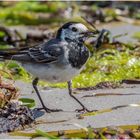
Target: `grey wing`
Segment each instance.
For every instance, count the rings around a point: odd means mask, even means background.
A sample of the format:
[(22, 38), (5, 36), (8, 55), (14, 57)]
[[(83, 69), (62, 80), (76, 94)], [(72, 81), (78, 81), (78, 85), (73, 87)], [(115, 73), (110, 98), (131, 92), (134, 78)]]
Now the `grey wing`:
[[(28, 54), (33, 62), (42, 63), (48, 63), (52, 62), (57, 61), (58, 57), (59, 56), (52, 55), (48, 52), (50, 51), (46, 51), (41, 48), (31, 48), (28, 52)], [(54, 50), (53, 50), (54, 52), (56, 51)]]
[(65, 44), (59, 40), (55, 39), (50, 40), (49, 42), (45, 43), (40, 46), (36, 48), (30, 48), (28, 54), (32, 59), (34, 61), (40, 63), (49, 63), (58, 61), (61, 56), (64, 55), (64, 49), (63, 51), (64, 46), (62, 46), (67, 44)]
[[(59, 59), (63, 54), (63, 47), (58, 43), (54, 43), (48, 42), (50, 43), (46, 43), (40, 44), (40, 45), (36, 47), (30, 48), (23, 50), (12, 53), (3, 52), (4, 58), (15, 60), (23, 62), (41, 63), (50, 63), (58, 61)], [(1, 52), (0, 54), (2, 54)]]

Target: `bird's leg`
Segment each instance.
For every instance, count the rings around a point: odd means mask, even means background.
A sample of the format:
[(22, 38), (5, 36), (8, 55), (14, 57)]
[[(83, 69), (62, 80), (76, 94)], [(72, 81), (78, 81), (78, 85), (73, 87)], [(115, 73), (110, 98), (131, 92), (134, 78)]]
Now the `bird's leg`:
[(79, 103), (82, 108), (83, 109), (76, 109), (77, 112), (82, 112), (80, 111), (86, 112), (84, 111), (91, 112), (91, 111), (86, 108), (76, 97), (72, 95), (72, 82), (70, 81), (67, 82), (68, 84), (69, 95), (75, 100)]
[(32, 83), (34, 89), (41, 103), (43, 108), (40, 109), (44, 109), (47, 113), (54, 112), (58, 112), (63, 110), (57, 109), (50, 109), (46, 107), (41, 97), (37, 87), (38, 81), (40, 79), (36, 78), (35, 78)]

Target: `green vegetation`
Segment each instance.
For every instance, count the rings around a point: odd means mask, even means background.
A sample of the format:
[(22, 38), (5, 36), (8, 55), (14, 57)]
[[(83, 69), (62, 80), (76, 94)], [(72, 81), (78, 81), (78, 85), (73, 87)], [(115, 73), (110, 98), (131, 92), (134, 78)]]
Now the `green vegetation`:
[(18, 100), (22, 102), (22, 105), (29, 107), (27, 108), (31, 108), (35, 107), (35, 100), (34, 99), (26, 98), (21, 98)]
[(24, 2), (16, 2), (16, 4), (11, 4), (10, 6), (6, 5), (4, 4), (6, 3), (1, 3), (0, 12), (0, 19), (2, 23), (10, 25), (17, 24), (22, 24), (33, 25), (46, 23), (55, 22), (60, 22), (60, 19), (56, 17), (52, 19), (49, 15), (45, 15), (42, 13), (56, 13), (59, 9), (63, 9), (67, 7), (66, 6), (64, 2), (47, 2), (49, 3), (37, 2), (26, 1)]
[(140, 31), (135, 33), (134, 33), (133, 37), (139, 40), (140, 40)]
[(110, 127), (96, 128), (87, 127), (89, 128), (83, 128), (81, 125), (81, 129), (67, 130), (55, 131), (49, 132), (45, 132), (41, 130), (36, 130), (36, 132), (26, 133), (28, 132), (19, 131), (10, 133), (10, 135), (15, 136), (22, 136), (30, 138), (36, 138), (40, 137), (50, 139), (59, 139), (63, 138), (72, 139), (130, 139), (135, 138), (133, 139), (138, 139), (140, 138), (140, 134), (139, 125), (123, 125), (123, 126)]
[[(139, 19), (140, 15), (137, 7), (134, 9), (132, 4), (126, 2), (126, 6), (127, 4), (129, 5), (125, 7), (125, 3), (118, 7), (119, 11), (119, 13), (117, 13), (115, 7), (116, 5), (111, 6), (113, 7), (109, 7), (104, 3), (101, 7), (98, 2), (93, 2), (93, 4), (82, 4), (82, 1), (80, 4), (76, 2), (70, 2), (72, 3), (67, 2), (57, 1), (53, 2), (41, 1), (23, 1), (9, 2), (3, 1), (1, 2), (0, 3), (0, 23), (10, 25), (16, 25), (20, 24), (29, 25), (36, 25), (43, 24), (56, 23), (65, 21), (70, 17), (71, 19), (78, 16), (82, 16), (85, 15), (93, 17), (97, 20), (101, 22), (107, 22), (112, 21), (117, 19), (117, 16), (121, 16), (130, 17), (134, 19)], [(81, 5), (84, 5), (86, 10), (82, 11)], [(93, 22), (97, 22), (93, 19), (92, 20)], [(125, 9), (123, 11), (122, 7), (123, 8)], [(66, 9), (68, 10), (66, 13)]]

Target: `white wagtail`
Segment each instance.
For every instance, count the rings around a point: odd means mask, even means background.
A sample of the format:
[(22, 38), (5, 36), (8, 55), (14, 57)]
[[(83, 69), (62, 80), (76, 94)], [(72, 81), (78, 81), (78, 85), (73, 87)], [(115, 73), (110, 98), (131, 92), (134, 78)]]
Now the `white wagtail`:
[(0, 58), (19, 61), (26, 70), (34, 76), (36, 77), (33, 81), (32, 83), (34, 88), (43, 107), (46, 111), (47, 112), (49, 112), (62, 111), (58, 109), (53, 110), (46, 107), (40, 95), (37, 86), (39, 78), (40, 79), (45, 80), (49, 82), (67, 82), (68, 84), (69, 95), (79, 103), (82, 107), (83, 108), (76, 111), (89, 111), (76, 97), (72, 95), (72, 87), (71, 79), (75, 76), (79, 74), (83, 68), (89, 57), (89, 50), (84, 46), (84, 42), (89, 36), (94, 34), (94, 32), (90, 32), (86, 26), (84, 24), (76, 22), (69, 22), (60, 27), (55, 38), (41, 44), (37, 46), (31, 48), (17, 49), (13, 51), (11, 50), (13, 49), (7, 50), (0, 50)]

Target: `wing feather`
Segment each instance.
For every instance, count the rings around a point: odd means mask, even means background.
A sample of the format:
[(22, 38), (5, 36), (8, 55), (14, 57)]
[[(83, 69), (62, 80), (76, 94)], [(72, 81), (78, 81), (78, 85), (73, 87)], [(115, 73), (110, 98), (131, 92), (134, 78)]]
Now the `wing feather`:
[(57, 49), (53, 48), (54, 55), (52, 55), (51, 53), (50, 55), (50, 50), (49, 46), (47, 50), (43, 50), (43, 48), (30, 48), (28, 52), (29, 56), (35, 61), (39, 63), (48, 63), (52, 62), (57, 61), (57, 60), (59, 56), (57, 56), (55, 55), (56, 53), (55, 54), (56, 50)]
[(19, 49), (10, 49), (0, 50), (0, 58), (6, 59), (10, 59), (22, 62), (26, 62), (39, 63), (51, 63), (55, 62), (59, 60), (59, 56), (60, 58), (63, 54), (63, 46), (60, 40), (54, 39), (53, 39), (48, 42), (43, 43), (37, 46), (29, 48), (28, 47), (21, 49), (17, 48)]

